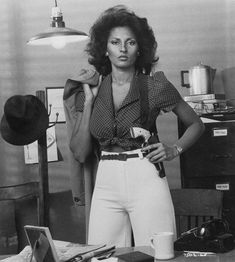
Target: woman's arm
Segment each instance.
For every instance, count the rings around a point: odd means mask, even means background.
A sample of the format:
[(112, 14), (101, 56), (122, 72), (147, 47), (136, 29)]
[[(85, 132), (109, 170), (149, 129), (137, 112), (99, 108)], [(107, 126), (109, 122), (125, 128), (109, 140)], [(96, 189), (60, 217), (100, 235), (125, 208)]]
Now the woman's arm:
[(150, 161), (155, 163), (163, 161), (168, 161), (174, 158), (179, 155), (179, 150), (178, 152), (177, 146), (181, 148), (183, 152), (193, 145), (203, 133), (205, 128), (203, 123), (199, 117), (191, 107), (190, 107), (182, 98), (173, 110), (173, 111), (178, 117), (186, 127), (186, 130), (182, 136), (171, 146), (165, 145), (167, 144), (159, 143), (153, 144), (143, 148), (143, 150), (151, 150), (151, 152), (146, 156)]
[(197, 141), (204, 131), (205, 128), (203, 123), (199, 117), (191, 107), (183, 100), (181, 100), (174, 109), (173, 111), (184, 125), (186, 127), (186, 131), (184, 133), (175, 143), (176, 145), (180, 147), (185, 151)]

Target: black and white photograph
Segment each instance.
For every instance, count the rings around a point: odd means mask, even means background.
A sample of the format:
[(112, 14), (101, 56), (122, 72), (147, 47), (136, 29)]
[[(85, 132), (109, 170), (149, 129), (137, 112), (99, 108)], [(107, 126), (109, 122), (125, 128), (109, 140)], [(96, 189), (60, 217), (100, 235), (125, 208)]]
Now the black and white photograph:
[[(0, 0), (1, 11), (0, 24), (0, 230), (0, 262), (22, 261), (27, 262), (67, 261), (94, 262), (104, 259), (108, 262), (203, 261), (235, 261), (235, 18), (235, 0), (60, 0)], [(25, 230), (26, 226), (49, 234), (49, 242), (39, 235), (32, 245)], [(71, 251), (76, 245), (90, 251), (80, 254)], [(56, 249), (53, 256), (47, 255), (49, 245)]]

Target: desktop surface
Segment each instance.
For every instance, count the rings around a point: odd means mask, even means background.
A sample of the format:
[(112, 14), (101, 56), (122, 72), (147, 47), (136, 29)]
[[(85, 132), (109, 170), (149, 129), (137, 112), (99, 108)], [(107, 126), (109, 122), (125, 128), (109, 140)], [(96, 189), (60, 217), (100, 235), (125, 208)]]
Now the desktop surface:
[[(196, 256), (198, 257), (192, 256), (187, 256), (189, 257), (184, 256), (183, 252), (177, 251), (175, 253), (175, 258), (168, 260), (167, 261), (171, 262), (205, 262), (203, 261), (210, 262), (215, 262), (213, 261), (220, 262), (234, 262), (235, 260), (235, 249), (225, 253), (217, 253), (216, 255), (204, 256)], [(141, 246), (139, 247), (117, 248), (114, 255), (119, 255), (134, 251), (139, 251), (153, 256), (154, 254), (154, 250), (149, 246)], [(10, 255), (0, 255), (0, 260), (12, 256)], [(165, 261), (167, 260), (155, 260), (155, 262), (158, 261)]]
[[(214, 255), (200, 256), (196, 255), (198, 256), (189, 255), (186, 257), (183, 252), (179, 251), (175, 251), (175, 256), (173, 259), (165, 260), (155, 260), (155, 262), (159, 261), (180, 262), (205, 262), (203, 261), (210, 262), (234, 262), (235, 260), (235, 249), (234, 249), (230, 251), (225, 253), (218, 253)], [(134, 251), (138, 251), (154, 256), (154, 250), (149, 246), (139, 246), (141, 247), (136, 247), (120, 248), (116, 249), (116, 251), (114, 255), (119, 255)]]

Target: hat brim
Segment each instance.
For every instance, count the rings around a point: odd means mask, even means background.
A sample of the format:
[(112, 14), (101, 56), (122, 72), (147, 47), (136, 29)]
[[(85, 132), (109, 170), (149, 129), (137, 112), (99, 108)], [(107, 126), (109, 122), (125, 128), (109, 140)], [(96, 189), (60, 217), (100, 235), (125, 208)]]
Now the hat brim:
[(0, 131), (2, 136), (4, 140), (13, 145), (27, 145), (32, 143), (40, 138), (46, 131), (49, 125), (49, 119), (47, 111), (43, 103), (38, 99), (37, 100), (39, 101), (35, 101), (40, 104), (40, 112), (39, 117), (35, 124), (34, 124), (33, 128), (28, 129), (27, 132), (23, 133), (17, 132), (10, 127), (4, 114), (2, 118), (0, 125)]

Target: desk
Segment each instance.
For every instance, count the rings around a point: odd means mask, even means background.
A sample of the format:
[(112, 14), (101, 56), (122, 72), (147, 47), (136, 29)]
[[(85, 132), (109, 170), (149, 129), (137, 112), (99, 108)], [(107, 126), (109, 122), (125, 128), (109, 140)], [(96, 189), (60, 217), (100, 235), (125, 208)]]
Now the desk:
[[(155, 260), (155, 262), (161, 261), (177, 262), (223, 262), (234, 262), (235, 260), (235, 249), (231, 251), (230, 252), (217, 254), (212, 256), (200, 257), (185, 257), (182, 252), (175, 251), (175, 258), (170, 260)], [(123, 254), (129, 252), (136, 251), (140, 251), (142, 252), (153, 256), (154, 254), (154, 250), (150, 247), (131, 247), (129, 248), (119, 248), (115, 253), (115, 255)]]
[[(234, 262), (235, 260), (235, 249), (231, 251), (230, 252), (217, 254), (212, 256), (200, 257), (186, 257), (181, 253), (183, 252), (177, 252), (175, 253), (176, 255), (174, 259), (168, 260), (155, 260), (155, 262), (161, 261), (177, 262)], [(138, 247), (122, 248), (118, 248), (115, 253), (115, 255), (118, 255), (134, 251), (140, 251), (142, 252), (153, 256), (154, 252), (152, 248), (147, 246), (145, 247)], [(0, 260), (4, 259), (5, 258), (10, 256), (8, 255), (0, 255)]]

